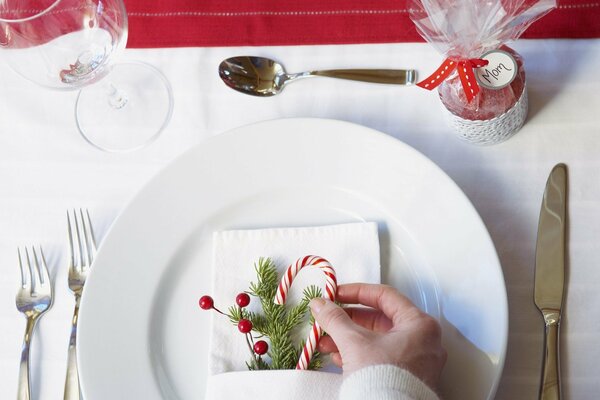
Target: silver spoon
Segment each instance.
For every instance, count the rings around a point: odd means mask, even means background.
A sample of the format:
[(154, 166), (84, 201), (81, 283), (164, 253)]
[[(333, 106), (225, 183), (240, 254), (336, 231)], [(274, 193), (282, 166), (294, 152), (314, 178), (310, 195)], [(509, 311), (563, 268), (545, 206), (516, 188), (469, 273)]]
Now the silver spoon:
[(286, 73), (282, 65), (268, 58), (248, 56), (239, 56), (226, 59), (219, 66), (219, 74), (222, 80), (231, 88), (246, 94), (263, 97), (276, 95), (290, 82), (300, 78), (320, 76), (366, 82), (404, 85), (413, 85), (416, 80), (416, 70), (368, 69), (345, 69), (318, 71), (310, 71), (293, 74)]

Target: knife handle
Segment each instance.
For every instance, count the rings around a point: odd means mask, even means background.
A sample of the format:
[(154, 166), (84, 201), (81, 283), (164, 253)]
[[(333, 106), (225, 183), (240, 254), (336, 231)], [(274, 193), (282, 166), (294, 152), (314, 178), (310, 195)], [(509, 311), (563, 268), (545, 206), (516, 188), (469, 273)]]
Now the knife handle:
[(559, 348), (559, 336), (560, 314), (556, 312), (544, 312), (545, 328), (545, 346), (542, 375), (542, 380), (540, 388), (539, 400), (561, 400), (560, 377)]

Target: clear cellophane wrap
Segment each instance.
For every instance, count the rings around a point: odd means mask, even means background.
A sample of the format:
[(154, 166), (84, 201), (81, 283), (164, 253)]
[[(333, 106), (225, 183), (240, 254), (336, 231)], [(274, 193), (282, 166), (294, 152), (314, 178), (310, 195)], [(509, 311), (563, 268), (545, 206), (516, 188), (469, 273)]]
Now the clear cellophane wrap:
[(513, 107), (521, 97), (525, 86), (525, 74), (522, 58), (513, 50), (504, 44), (516, 39), (535, 21), (556, 7), (556, 0), (410, 0), (410, 15), (420, 34), (440, 52), (446, 59), (461, 60), (479, 59), (482, 55), (491, 50), (500, 49), (511, 53), (517, 62), (518, 70), (517, 76), (510, 85), (500, 89), (492, 89), (481, 87), (479, 93), (469, 101), (456, 71), (449, 75), (438, 87), (441, 99), (446, 108), (459, 117), (470, 120), (487, 120), (501, 115)]

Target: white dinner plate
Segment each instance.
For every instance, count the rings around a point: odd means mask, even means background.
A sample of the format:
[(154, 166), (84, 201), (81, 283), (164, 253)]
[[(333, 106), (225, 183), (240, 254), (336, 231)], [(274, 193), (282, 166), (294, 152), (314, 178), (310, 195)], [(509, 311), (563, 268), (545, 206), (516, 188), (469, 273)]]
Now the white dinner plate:
[(82, 299), (78, 338), (78, 361), (85, 400), (128, 399), (202, 399), (206, 385), (209, 313), (199, 311), (197, 299), (210, 291), (212, 231), (230, 229), (319, 225), (370, 220), (379, 224), (383, 281), (397, 287), (419, 306), (441, 321), (444, 344), (450, 354), (441, 380), (445, 400), (476, 400), (493, 399), (504, 363), (508, 329), (507, 297), (501, 268), (488, 232), (469, 200), (445, 173), (414, 149), (386, 135), (364, 127), (339, 121), (314, 119), (289, 119), (265, 122), (242, 127), (208, 140), (186, 153), (152, 179), (118, 217), (101, 247)]

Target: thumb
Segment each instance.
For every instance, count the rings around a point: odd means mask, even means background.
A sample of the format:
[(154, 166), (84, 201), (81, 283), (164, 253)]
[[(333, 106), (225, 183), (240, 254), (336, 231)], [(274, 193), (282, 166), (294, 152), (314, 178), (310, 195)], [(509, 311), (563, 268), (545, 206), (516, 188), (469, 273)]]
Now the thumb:
[(354, 323), (349, 316), (343, 309), (333, 302), (323, 298), (313, 298), (310, 303), (310, 308), (315, 319), (319, 324), (332, 338), (338, 345), (346, 339), (349, 334), (355, 331), (358, 327)]

